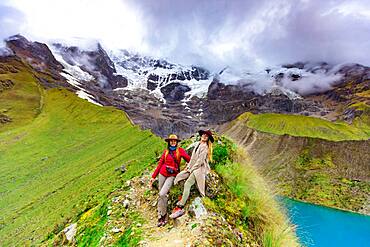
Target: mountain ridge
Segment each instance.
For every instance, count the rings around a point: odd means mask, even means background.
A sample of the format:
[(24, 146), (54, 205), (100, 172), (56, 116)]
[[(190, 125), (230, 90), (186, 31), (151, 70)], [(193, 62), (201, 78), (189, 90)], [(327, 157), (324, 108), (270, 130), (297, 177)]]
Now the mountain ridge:
[[(227, 67), (219, 73), (213, 75), (208, 71), (200, 67), (176, 65), (163, 60), (131, 54), (127, 51), (120, 51), (114, 55), (112, 52), (107, 52), (98, 44), (95, 50), (86, 51), (75, 46), (68, 47), (60, 44), (53, 44), (50, 50), (47, 45), (30, 41), (19, 35), (8, 39), (7, 44), (14, 54), (27, 62), (31, 60), (31, 66), (43, 76), (39, 76), (44, 85), (48, 87), (62, 86), (68, 88), (93, 103), (101, 105), (110, 105), (127, 112), (133, 122), (151, 130), (163, 137), (174, 131), (185, 137), (191, 135), (193, 129), (198, 128), (215, 126), (232, 120), (244, 112), (261, 113), (278, 113), (308, 115), (335, 121), (342, 120), (351, 123), (364, 112), (354, 107), (359, 101), (369, 105), (368, 93), (370, 76), (369, 67), (356, 64), (349, 64), (335, 67), (326, 63), (306, 63), (301, 62), (283, 65), (279, 68), (269, 68), (258, 74), (244, 73), (246, 79), (233, 76), (234, 82), (225, 83), (231, 75), (224, 77), (231, 70)], [(289, 81), (299, 88), (306, 83), (318, 86), (317, 90), (322, 90), (319, 79), (326, 74), (340, 79), (332, 85), (327, 84), (324, 92), (305, 95), (300, 95), (285, 86)], [(264, 83), (269, 87), (258, 93), (258, 83)], [(318, 82), (311, 82), (310, 75), (315, 77)], [(353, 90), (355, 94), (347, 94)]]

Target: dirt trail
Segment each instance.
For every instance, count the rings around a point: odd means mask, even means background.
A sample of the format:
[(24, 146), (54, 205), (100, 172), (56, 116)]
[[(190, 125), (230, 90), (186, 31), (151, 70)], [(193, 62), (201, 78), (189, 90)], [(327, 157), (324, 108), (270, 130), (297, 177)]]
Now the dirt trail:
[[(187, 213), (183, 216), (175, 220), (169, 219), (167, 225), (163, 227), (157, 227), (157, 206), (158, 190), (153, 188), (149, 189), (150, 174), (144, 174), (143, 176), (134, 178), (126, 183), (126, 190), (117, 191), (114, 197), (117, 203), (113, 203), (111, 209), (111, 219), (108, 224), (109, 229), (117, 229), (117, 231), (122, 231), (128, 226), (123, 226), (130, 220), (128, 218), (114, 217), (118, 212), (122, 212), (118, 215), (124, 215), (128, 217), (135, 214), (140, 216), (142, 223), (136, 223), (130, 226), (136, 231), (141, 231), (142, 239), (139, 243), (139, 246), (146, 247), (161, 247), (206, 246), (207, 240), (204, 235), (201, 234), (202, 228), (205, 224), (205, 220), (191, 217)], [(114, 238), (115, 234), (114, 230), (111, 230), (101, 243), (102, 246), (109, 245)], [(123, 210), (121, 205), (126, 200), (128, 204), (127, 209)]]
[(158, 190), (153, 189), (148, 193), (148, 186), (150, 176), (146, 175), (139, 179), (133, 180), (131, 181), (132, 187), (135, 190), (132, 197), (133, 201), (136, 201), (136, 210), (143, 216), (145, 216), (146, 220), (142, 227), (144, 231), (145, 239), (141, 242), (141, 246), (162, 247), (192, 246), (192, 243), (201, 238), (198, 229), (191, 229), (191, 226), (195, 224), (199, 225), (203, 222), (190, 218), (187, 214), (175, 220), (169, 219), (167, 225), (163, 227), (157, 227), (157, 208), (156, 203)]

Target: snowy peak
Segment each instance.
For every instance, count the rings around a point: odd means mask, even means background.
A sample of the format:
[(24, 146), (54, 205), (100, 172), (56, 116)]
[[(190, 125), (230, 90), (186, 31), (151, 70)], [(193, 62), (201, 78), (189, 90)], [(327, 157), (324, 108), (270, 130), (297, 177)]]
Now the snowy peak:
[[(116, 75), (116, 70), (114, 64), (100, 44), (97, 44), (96, 50), (82, 50), (76, 46), (72, 46), (68, 47), (61, 44), (53, 44), (52, 46), (53, 52), (62, 64), (68, 64), (67, 66), (70, 70), (65, 72), (76, 75), (81, 74), (81, 78), (75, 78), (78, 80), (83, 80), (90, 79), (89, 76), (93, 77), (100, 86), (101, 88), (112, 89), (123, 87), (127, 86), (127, 79), (121, 75)], [(84, 73), (80, 73), (80, 71), (86, 72)]]
[(133, 54), (125, 50), (122, 50), (117, 52), (111, 52), (111, 56), (117, 69), (117, 73), (126, 76), (128, 79), (128, 84), (129, 88), (143, 88), (151, 91), (157, 97), (172, 101), (184, 100), (189, 99), (194, 96), (202, 97), (206, 94), (208, 87), (212, 80), (212, 78), (209, 71), (203, 68), (195, 66), (187, 66), (171, 63), (161, 59), (157, 59), (150, 57)]

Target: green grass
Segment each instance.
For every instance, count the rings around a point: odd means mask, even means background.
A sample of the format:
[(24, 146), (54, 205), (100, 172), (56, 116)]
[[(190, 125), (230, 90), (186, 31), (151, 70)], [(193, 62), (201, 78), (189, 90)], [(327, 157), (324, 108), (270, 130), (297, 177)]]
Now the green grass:
[(315, 156), (306, 149), (298, 156), (294, 167), (296, 175), (293, 178), (282, 176), (278, 178), (280, 191), (284, 195), (296, 199), (321, 205), (359, 212), (358, 211), (366, 204), (370, 190), (370, 182), (354, 180), (337, 176), (332, 172), (337, 168), (330, 155)]
[(230, 207), (224, 206), (229, 215), (233, 215), (233, 212), (239, 212), (246, 221), (247, 226), (254, 236), (257, 236), (257, 242), (264, 246), (298, 246), (298, 242), (294, 234), (294, 230), (283, 212), (284, 212), (283, 208), (277, 203), (272, 192), (267, 187), (264, 181), (248, 163), (231, 163), (226, 166), (217, 166), (216, 170), (224, 179), (227, 185), (233, 194), (239, 198), (232, 203), (226, 202)]
[(270, 113), (260, 114), (244, 113), (234, 121), (243, 121), (247, 127), (255, 129), (259, 131), (279, 135), (285, 135), (304, 137), (318, 138), (333, 141), (356, 140), (366, 140), (370, 138), (370, 134), (368, 130), (358, 125), (352, 125), (342, 122), (331, 122), (323, 119), (312, 117), (297, 115), (291, 115)]
[[(5, 131), (0, 132), (0, 209), (1, 213), (0, 224), (0, 245), (4, 246), (17, 244), (26, 245), (38, 244), (47, 237), (50, 232), (57, 232), (69, 222), (86, 210), (104, 201), (109, 193), (121, 183), (127, 179), (137, 175), (148, 166), (155, 153), (163, 148), (163, 142), (148, 131), (142, 131), (137, 127), (132, 125), (123, 112), (109, 107), (99, 107), (88, 102), (65, 90), (53, 89), (45, 92), (43, 109), (37, 117), (27, 125)], [(127, 171), (120, 179), (113, 169), (130, 160)]]
[(244, 151), (239, 149), (227, 139), (222, 136), (222, 144), (215, 144), (214, 151), (220, 155), (215, 157), (215, 162), (211, 165), (222, 178), (223, 184), (227, 186), (227, 190), (221, 190), (214, 199), (205, 198), (204, 201), (207, 207), (218, 213), (223, 214), (226, 220), (235, 224), (235, 227), (246, 234), (251, 234), (250, 237), (261, 246), (298, 246), (298, 242), (295, 236), (294, 230), (290, 224), (284, 212), (284, 209), (277, 203), (273, 191), (267, 186), (266, 182), (251, 164)]
[(0, 73), (0, 80), (11, 80), (14, 84), (13, 88), (0, 92), (0, 113), (4, 114), (11, 118), (12, 122), (4, 124), (0, 124), (0, 132), (30, 123), (40, 112), (42, 101), (42, 94), (38, 84), (29, 69), (19, 61), (13, 61), (7, 66), (11, 66), (11, 64), (19, 70), (17, 73)]
[(354, 126), (355, 126), (358, 128), (363, 129), (370, 137), (370, 107), (369, 105), (364, 103), (365, 102), (359, 102), (361, 103), (356, 103), (349, 106), (349, 108), (353, 108), (357, 111), (361, 111), (362, 113), (360, 116), (355, 118), (353, 122)]

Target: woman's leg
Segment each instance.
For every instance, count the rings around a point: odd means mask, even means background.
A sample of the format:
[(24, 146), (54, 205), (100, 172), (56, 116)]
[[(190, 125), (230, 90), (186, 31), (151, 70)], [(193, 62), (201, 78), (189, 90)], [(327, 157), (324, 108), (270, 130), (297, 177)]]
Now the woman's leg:
[(186, 181), (184, 185), (184, 189), (183, 194), (181, 199), (177, 204), (179, 207), (184, 206), (189, 196), (191, 188), (195, 183), (196, 179), (195, 178), (194, 172), (193, 174), (192, 172)]
[(169, 191), (173, 184), (175, 177), (165, 177), (165, 180), (159, 192), (158, 205), (158, 218), (160, 218), (165, 215), (166, 215), (167, 211), (167, 207), (168, 199), (167, 195)]
[(159, 179), (158, 188), (159, 192), (161, 190), (166, 179), (166, 177), (161, 174), (159, 174), (158, 177)]
[(180, 181), (184, 180), (188, 178), (190, 174), (188, 171), (181, 171), (176, 177), (174, 182), (174, 186), (175, 185)]
[[(161, 174), (158, 175), (159, 180), (158, 187), (159, 193), (163, 187), (164, 183), (166, 179), (166, 177)], [(158, 198), (157, 206), (158, 210), (158, 218), (161, 218), (159, 203), (160, 198)]]

